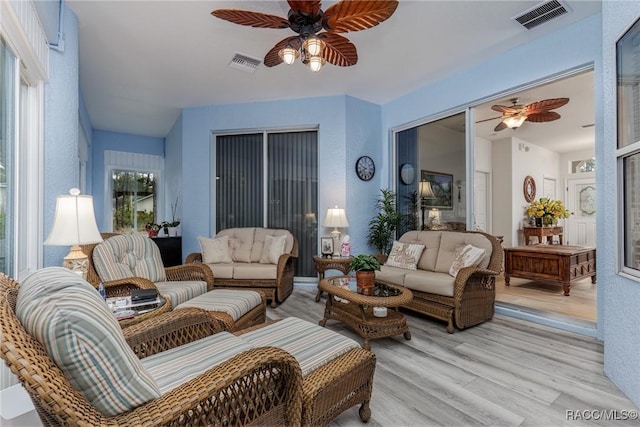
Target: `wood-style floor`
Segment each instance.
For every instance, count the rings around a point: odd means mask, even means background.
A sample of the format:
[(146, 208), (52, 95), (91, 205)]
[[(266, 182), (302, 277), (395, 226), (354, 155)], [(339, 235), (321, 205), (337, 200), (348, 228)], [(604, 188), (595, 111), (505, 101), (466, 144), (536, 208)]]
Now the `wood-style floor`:
[(597, 321), (596, 288), (597, 284), (591, 283), (591, 278), (586, 278), (571, 285), (570, 295), (565, 297), (561, 285), (516, 278), (511, 278), (509, 287), (504, 284), (504, 275), (499, 275), (496, 280), (496, 301), (548, 312), (555, 313), (579, 319), (595, 322)]
[[(603, 374), (603, 345), (595, 339), (557, 329), (498, 315), (490, 322), (451, 334), (446, 333), (445, 324), (406, 312), (413, 339), (407, 341), (401, 336), (371, 341), (371, 349), (378, 356), (371, 405), (372, 417), (367, 426), (586, 426), (595, 425), (638, 426), (640, 421), (573, 421), (568, 419), (567, 411), (618, 410), (638, 410)], [(316, 304), (314, 290), (296, 287), (292, 295), (276, 309), (268, 308), (268, 318), (295, 316), (315, 323), (322, 318), (325, 298)], [(362, 426), (355, 407), (338, 416), (332, 426)], [(326, 327), (360, 341), (356, 334), (335, 320), (329, 320)]]

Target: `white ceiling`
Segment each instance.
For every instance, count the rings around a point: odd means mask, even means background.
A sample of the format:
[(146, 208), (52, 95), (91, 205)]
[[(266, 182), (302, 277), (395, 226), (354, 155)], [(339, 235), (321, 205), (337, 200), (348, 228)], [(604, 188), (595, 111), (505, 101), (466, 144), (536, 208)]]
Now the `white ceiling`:
[[(221, 8), (236, 8), (286, 16), (289, 7), (285, 1), (225, 1), (211, 0), (153, 1), (65, 0), (79, 18), (80, 62), (80, 84), (93, 127), (97, 129), (160, 137), (165, 137), (183, 108), (248, 102), (346, 94), (374, 103), (383, 104), (452, 73), (481, 62), (487, 58), (599, 12), (600, 1), (563, 0), (569, 9), (569, 13), (531, 30), (526, 30), (511, 18), (537, 5), (539, 1), (514, 0), (488, 1), (419, 1), (401, 0), (393, 17), (378, 26), (364, 31), (344, 34), (358, 47), (359, 62), (354, 66), (342, 68), (327, 64), (319, 73), (313, 73), (299, 63), (268, 68), (261, 64), (253, 74), (227, 67), (235, 52), (261, 59), (276, 42), (293, 33), (289, 30), (259, 29), (237, 25), (212, 17), (210, 11)], [(545, 98), (570, 96), (572, 101), (557, 111), (564, 117), (557, 122), (569, 122), (569, 108), (585, 104), (580, 94), (564, 86), (559, 94), (548, 87), (548, 93), (524, 93), (519, 97), (522, 104)], [(498, 123), (492, 120), (480, 134), (488, 139), (496, 139), (489, 131)], [(524, 136), (526, 127), (551, 127), (554, 123), (540, 124), (526, 123), (517, 133)], [(492, 117), (496, 112), (479, 110), (477, 119)], [(593, 105), (593, 88), (591, 83), (591, 95), (585, 100)], [(507, 97), (491, 103), (509, 103)], [(323, 1), (323, 9), (334, 2)]]

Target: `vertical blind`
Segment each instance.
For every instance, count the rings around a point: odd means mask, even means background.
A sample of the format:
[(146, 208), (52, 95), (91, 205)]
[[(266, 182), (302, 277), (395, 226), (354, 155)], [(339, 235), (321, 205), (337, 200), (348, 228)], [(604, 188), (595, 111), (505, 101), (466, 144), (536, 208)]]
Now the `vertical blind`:
[[(309, 277), (316, 276), (311, 256), (316, 253), (317, 237), (317, 131), (304, 131), (298, 132), (245, 134), (239, 135), (221, 135), (216, 137), (216, 231), (236, 227), (262, 227), (287, 229), (297, 238), (299, 246), (299, 257), (296, 264), (296, 276)], [(265, 192), (265, 167), (266, 171), (266, 197)]]

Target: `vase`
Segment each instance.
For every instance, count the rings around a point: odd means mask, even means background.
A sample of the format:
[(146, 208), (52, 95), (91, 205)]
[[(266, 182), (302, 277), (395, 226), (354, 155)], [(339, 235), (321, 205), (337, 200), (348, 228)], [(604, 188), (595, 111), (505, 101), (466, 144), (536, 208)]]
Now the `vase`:
[(357, 292), (363, 295), (373, 295), (375, 286), (375, 271), (369, 271), (361, 270), (356, 272)]

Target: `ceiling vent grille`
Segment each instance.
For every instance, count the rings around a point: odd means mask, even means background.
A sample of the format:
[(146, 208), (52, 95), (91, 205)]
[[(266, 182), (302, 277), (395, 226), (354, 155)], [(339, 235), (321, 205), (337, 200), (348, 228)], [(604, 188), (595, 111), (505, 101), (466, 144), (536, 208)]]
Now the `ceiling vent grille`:
[(261, 60), (236, 53), (230, 62), (229, 67), (230, 67), (242, 70), (246, 72), (253, 73), (260, 64)]
[(568, 13), (567, 7), (557, 0), (552, 0), (541, 4), (513, 18), (519, 23), (527, 29), (531, 29), (564, 14)]

